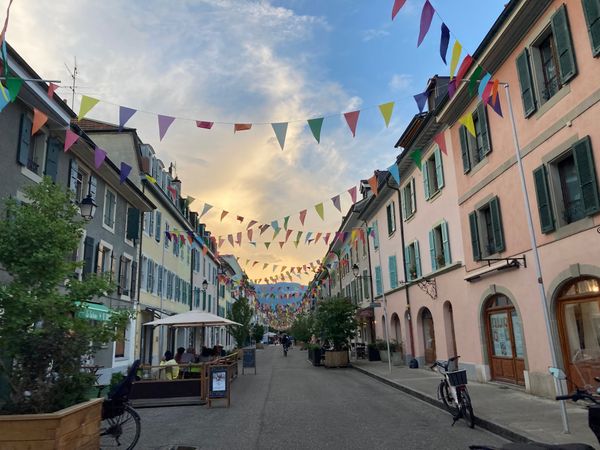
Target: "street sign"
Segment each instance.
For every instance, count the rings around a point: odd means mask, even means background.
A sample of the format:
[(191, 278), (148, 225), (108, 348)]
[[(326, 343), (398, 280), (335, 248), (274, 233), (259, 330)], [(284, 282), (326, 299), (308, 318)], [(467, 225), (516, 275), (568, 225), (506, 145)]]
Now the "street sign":
[(379, 302), (372, 302), (370, 305), (370, 307), (375, 308), (377, 307), (381, 307), (381, 303)]
[(227, 399), (227, 406), (230, 406), (230, 389), (228, 367), (226, 366), (209, 366), (209, 382), (208, 403), (210, 408), (212, 399)]
[(254, 368), (255, 370), (255, 375), (256, 373), (256, 348), (244, 348), (243, 351), (243, 361), (242, 372), (244, 375), (244, 369), (247, 368)]

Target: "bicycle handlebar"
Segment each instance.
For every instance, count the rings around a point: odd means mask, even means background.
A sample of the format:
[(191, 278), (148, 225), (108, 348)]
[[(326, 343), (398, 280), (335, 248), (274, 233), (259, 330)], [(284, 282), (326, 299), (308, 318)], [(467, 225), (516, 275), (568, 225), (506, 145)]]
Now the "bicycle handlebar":
[(576, 389), (576, 392), (566, 395), (556, 396), (556, 400), (573, 400), (575, 403), (579, 400), (587, 400), (592, 402), (595, 404), (599, 404), (598, 400), (584, 390)]

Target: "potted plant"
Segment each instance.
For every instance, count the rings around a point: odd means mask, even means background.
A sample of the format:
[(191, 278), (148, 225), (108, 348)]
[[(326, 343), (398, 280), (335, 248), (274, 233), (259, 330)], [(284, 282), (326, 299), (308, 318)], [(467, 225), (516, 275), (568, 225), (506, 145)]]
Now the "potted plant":
[(348, 344), (349, 340), (355, 336), (357, 328), (356, 311), (357, 307), (347, 298), (338, 297), (319, 302), (316, 313), (315, 322), (315, 327), (324, 341), (328, 343), (331, 348), (325, 352), (325, 360), (324, 365), (327, 367), (345, 367), (349, 365)]
[(439, 254), (436, 256), (437, 266), (439, 268), (441, 268), (445, 266), (445, 257), (443, 254)]
[[(387, 346), (387, 342), (385, 340), (377, 339), (376, 341), (376, 345), (380, 355), (380, 360), (383, 362), (388, 362), (389, 360), (389, 355)], [(390, 346), (390, 351), (392, 351), (391, 344)]]
[(265, 331), (265, 327), (264, 326), (257, 323), (255, 323), (252, 328), (252, 336), (255, 342), (256, 348), (259, 349), (263, 349), (264, 347), (262, 343), (262, 339), (264, 335)]
[(8, 386), (0, 399), (0, 448), (14, 447), (25, 448), (98, 448), (102, 399), (89, 400), (89, 393), (95, 382), (95, 376), (81, 371), (82, 356), (93, 354), (102, 343), (114, 341), (129, 319), (129, 311), (113, 311), (109, 321), (92, 323), (81, 314), (86, 302), (111, 290), (113, 286), (103, 277), (90, 276), (82, 281), (72, 277), (80, 263), (73, 262), (72, 255), (79, 245), (83, 229), (70, 194), (44, 177), (41, 183), (30, 186), (24, 190), (29, 203), (19, 203), (13, 199), (8, 199), (0, 221), (0, 264), (10, 276), (8, 282), (0, 285), (0, 380)]
[(368, 343), (367, 345), (368, 353), (368, 357), (369, 361), (380, 361), (381, 359), (379, 351), (376, 343)]
[(313, 333), (314, 323), (314, 318), (312, 314), (308, 313), (304, 313), (296, 316), (296, 317), (290, 329), (291, 335), (295, 337), (296, 343), (300, 345), (302, 350), (307, 348), (307, 343), (310, 342)]
[(417, 269), (415, 264), (411, 264), (409, 268), (410, 279), (416, 279), (417, 277)]
[(314, 365), (312, 366), (320, 366), (321, 364), (322, 351), (320, 345), (316, 344), (309, 344), (307, 345), (308, 351), (308, 357), (309, 361)]
[(390, 341), (391, 359), (392, 357), (392, 365), (396, 366), (400, 366), (405, 365), (403, 348), (402, 341), (398, 341), (394, 339)]

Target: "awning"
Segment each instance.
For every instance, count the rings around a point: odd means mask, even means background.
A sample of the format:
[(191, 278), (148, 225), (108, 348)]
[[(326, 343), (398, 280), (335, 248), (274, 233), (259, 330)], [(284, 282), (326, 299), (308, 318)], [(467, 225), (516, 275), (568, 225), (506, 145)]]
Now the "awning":
[(84, 306), (77, 311), (76, 316), (82, 318), (99, 321), (109, 321), (111, 313), (109, 308), (102, 304), (87, 302), (76, 302), (78, 306), (82, 305)]
[(193, 310), (149, 322), (142, 324), (145, 326), (152, 326), (165, 325), (175, 327), (192, 327), (213, 326), (236, 325), (240, 325), (239, 323), (232, 321), (220, 316), (213, 314), (197, 310)]
[(494, 263), (490, 263), (488, 260), (488, 265), (470, 272), (464, 277), (464, 280), (470, 282), (477, 280), (483, 276), (495, 271), (500, 271), (514, 268), (518, 268), (522, 265), (518, 261), (523, 258), (506, 258), (504, 259), (499, 259)]
[(374, 313), (373, 308), (369, 307), (361, 309), (360, 308), (357, 312), (356, 316), (359, 318), (368, 319), (368, 318), (372, 318), (374, 317)]

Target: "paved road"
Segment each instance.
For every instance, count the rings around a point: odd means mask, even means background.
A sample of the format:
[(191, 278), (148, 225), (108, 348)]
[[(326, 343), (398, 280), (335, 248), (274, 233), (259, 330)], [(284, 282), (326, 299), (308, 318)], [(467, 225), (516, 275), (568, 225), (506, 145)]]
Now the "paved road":
[(210, 449), (444, 449), (467, 449), (469, 444), (482, 443), (498, 445), (505, 441), (494, 435), (479, 429), (470, 430), (461, 420), (452, 428), (450, 415), (441, 410), (415, 399), (352, 369), (327, 369), (310, 365), (306, 359), (307, 353), (294, 347), (285, 359), (279, 346), (257, 351), (257, 376), (252, 373), (240, 374), (233, 384), (231, 408), (227, 409), (216, 402), (211, 410), (204, 406), (194, 406), (139, 409), (142, 420), (142, 432), (138, 449), (169, 449), (176, 445)]

